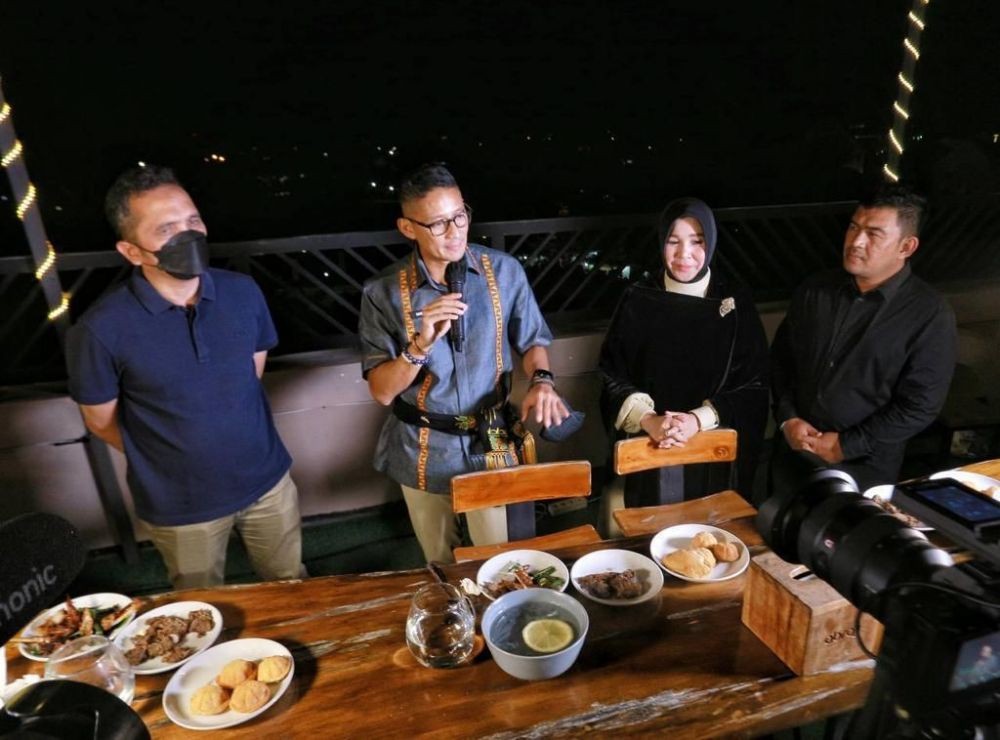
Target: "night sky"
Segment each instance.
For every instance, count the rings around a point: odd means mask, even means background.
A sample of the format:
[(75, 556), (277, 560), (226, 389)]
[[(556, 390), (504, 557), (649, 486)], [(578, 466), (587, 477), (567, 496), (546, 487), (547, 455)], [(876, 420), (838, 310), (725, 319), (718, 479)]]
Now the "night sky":
[[(195, 195), (216, 238), (241, 239), (391, 227), (395, 209), (389, 187), (404, 169), (424, 161), (445, 160), (453, 167), (480, 220), (646, 212), (679, 195), (694, 193), (720, 206), (851, 198), (864, 177), (849, 165), (877, 166), (890, 116), (910, 0), (703, 2), (330, 2), (196, 2), (5, 3), (0, 13), (0, 72), (50, 235), (61, 251), (109, 248), (111, 236), (101, 217), (102, 195), (118, 171), (141, 160), (173, 165)], [(936, 1), (930, 5), (911, 117), (912, 174), (932, 187), (942, 162), (959, 161), (981, 187), (996, 189), (1000, 113), (995, 52), (1000, 36), (1000, 2), (993, 0)], [(26, 253), (5, 182), (0, 189), (0, 255)]]

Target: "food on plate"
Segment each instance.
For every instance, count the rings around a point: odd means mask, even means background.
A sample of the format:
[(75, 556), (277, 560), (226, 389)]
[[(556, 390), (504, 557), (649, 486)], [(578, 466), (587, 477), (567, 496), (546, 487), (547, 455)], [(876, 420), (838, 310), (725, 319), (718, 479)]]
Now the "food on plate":
[(541, 587), (559, 590), (565, 583), (564, 579), (555, 574), (556, 566), (550, 566), (537, 570), (532, 570), (532, 566), (522, 564), (515, 562), (510, 562), (502, 568), (493, 581), (483, 584), (484, 589), (495, 598), (511, 591), (535, 587)]
[(222, 687), (234, 689), (247, 681), (255, 678), (257, 674), (257, 665), (251, 661), (240, 659), (236, 659), (226, 664), (216, 678), (216, 682)]
[(733, 542), (718, 542), (708, 548), (718, 562), (733, 562), (739, 559), (741, 554), (738, 544)]
[(158, 657), (165, 663), (174, 663), (184, 660), (194, 653), (194, 649), (183, 644), (187, 634), (206, 635), (214, 626), (214, 619), (210, 610), (201, 609), (189, 612), (187, 618), (173, 615), (153, 617), (147, 620), (142, 631), (131, 636), (130, 641), (131, 646), (125, 653), (127, 660), (134, 666)]
[(878, 504), (882, 509), (904, 521), (909, 527), (922, 528), (926, 526), (923, 522), (905, 512), (896, 505), (892, 503), (890, 499), (875, 495), (871, 500)]
[(272, 683), (280, 681), (286, 676), (290, 669), (292, 662), (290, 658), (286, 656), (270, 656), (262, 660), (257, 667), (257, 680), (267, 683)]
[(270, 698), (271, 694), (270, 687), (264, 682), (250, 679), (243, 682), (233, 690), (229, 705), (233, 711), (244, 713), (254, 712), (264, 706)]
[(715, 559), (711, 551), (705, 548), (695, 548), (677, 550), (666, 555), (662, 559), (663, 564), (669, 569), (688, 577), (695, 578), (705, 578), (709, 576), (715, 564)]
[(620, 572), (611, 571), (586, 575), (576, 578), (579, 585), (591, 595), (597, 598), (610, 599), (628, 599), (637, 598), (647, 591), (648, 585), (639, 580), (634, 570), (628, 569)]
[(37, 657), (46, 657), (70, 640), (91, 635), (106, 635), (113, 631), (122, 621), (134, 614), (140, 602), (135, 598), (127, 604), (103, 608), (95, 607), (76, 607), (68, 595), (64, 607), (39, 625), (30, 630), (30, 635), (20, 640), (27, 652)]
[(230, 701), (230, 691), (215, 684), (208, 684), (197, 689), (193, 694), (189, 703), (192, 713), (198, 715), (213, 715), (221, 713), (228, 708)]
[(530, 621), (522, 630), (522, 638), (527, 646), (538, 653), (552, 653), (563, 649), (572, 643), (575, 635), (573, 628), (569, 623), (561, 619), (547, 618)]
[(692, 539), (689, 548), (709, 548), (713, 545), (718, 544), (717, 538), (711, 532), (705, 531), (697, 533)]

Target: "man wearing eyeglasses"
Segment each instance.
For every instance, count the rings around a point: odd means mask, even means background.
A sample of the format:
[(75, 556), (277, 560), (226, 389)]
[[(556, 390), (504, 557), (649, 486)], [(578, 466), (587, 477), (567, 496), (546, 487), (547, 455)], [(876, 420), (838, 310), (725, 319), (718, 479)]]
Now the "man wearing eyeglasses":
[[(471, 213), (452, 174), (443, 165), (425, 165), (404, 179), (400, 189), (401, 214), (396, 228), (416, 245), (412, 253), (364, 286), (359, 329), (363, 350), (363, 371), (373, 398), (393, 409), (382, 430), (375, 454), (375, 467), (400, 483), (417, 538), (428, 561), (452, 562), (452, 549), (460, 543), (459, 526), (450, 502), (450, 479), (455, 475), (482, 469), (505, 467), (530, 459), (533, 451), (520, 423), (530, 418), (547, 428), (559, 425), (570, 414), (556, 392), (546, 349), (552, 339), (520, 263), (508, 254), (467, 242)], [(476, 545), (507, 541), (507, 521), (503, 507), (472, 512), (467, 517), (470, 536)], [(521, 356), (522, 366), (531, 383), (518, 411), (506, 403), (516, 354)], [(464, 338), (451, 331), (462, 323)]]

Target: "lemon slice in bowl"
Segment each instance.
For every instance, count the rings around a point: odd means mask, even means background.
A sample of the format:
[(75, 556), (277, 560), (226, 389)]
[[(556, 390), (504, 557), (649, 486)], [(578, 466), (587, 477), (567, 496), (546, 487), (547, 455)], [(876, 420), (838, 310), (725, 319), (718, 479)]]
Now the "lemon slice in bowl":
[(540, 653), (552, 653), (563, 649), (571, 644), (574, 638), (574, 631), (572, 626), (564, 620), (550, 618), (534, 620), (528, 623), (522, 630), (522, 637), (526, 645), (533, 650)]

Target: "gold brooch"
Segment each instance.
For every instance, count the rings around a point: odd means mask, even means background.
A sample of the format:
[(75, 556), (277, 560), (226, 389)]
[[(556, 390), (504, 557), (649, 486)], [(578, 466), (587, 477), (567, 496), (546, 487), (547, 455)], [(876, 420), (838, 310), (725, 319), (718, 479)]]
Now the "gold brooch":
[(721, 317), (723, 317), (735, 309), (735, 301), (733, 297), (726, 297), (721, 303), (719, 311)]

